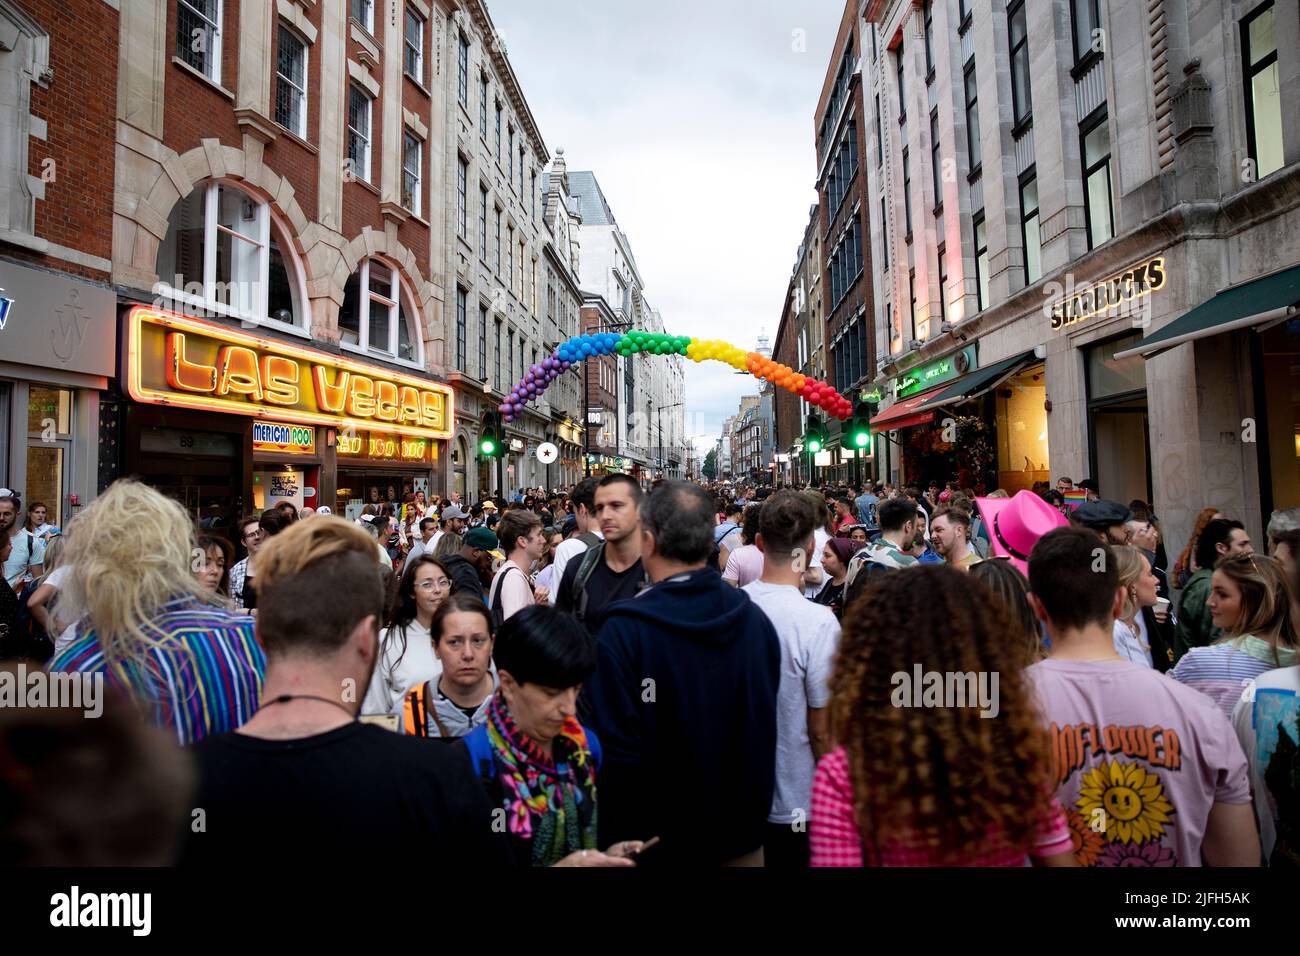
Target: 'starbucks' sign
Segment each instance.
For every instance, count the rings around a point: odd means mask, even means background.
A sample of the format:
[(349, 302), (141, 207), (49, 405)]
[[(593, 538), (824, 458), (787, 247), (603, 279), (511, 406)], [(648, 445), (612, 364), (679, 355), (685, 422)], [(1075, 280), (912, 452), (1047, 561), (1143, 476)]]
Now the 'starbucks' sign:
[(965, 374), (977, 366), (975, 345), (969, 345), (959, 351), (943, 358), (911, 370), (898, 378), (895, 385), (895, 395), (900, 399), (934, 387)]

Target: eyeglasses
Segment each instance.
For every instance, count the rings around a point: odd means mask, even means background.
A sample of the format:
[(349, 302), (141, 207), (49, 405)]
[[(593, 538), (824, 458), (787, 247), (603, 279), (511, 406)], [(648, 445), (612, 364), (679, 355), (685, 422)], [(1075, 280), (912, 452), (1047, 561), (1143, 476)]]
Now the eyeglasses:
[(448, 579), (444, 578), (440, 579), (430, 579), (419, 582), (415, 585), (416, 588), (423, 591), (445, 590), (450, 588), (450, 583)]

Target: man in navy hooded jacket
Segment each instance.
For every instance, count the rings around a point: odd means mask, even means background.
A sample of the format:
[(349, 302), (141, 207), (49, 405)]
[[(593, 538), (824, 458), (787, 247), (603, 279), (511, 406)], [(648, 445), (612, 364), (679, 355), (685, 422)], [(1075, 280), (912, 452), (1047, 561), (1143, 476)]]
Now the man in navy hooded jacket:
[(600, 845), (661, 837), (661, 843), (641, 857), (644, 865), (761, 865), (764, 831), (774, 788), (780, 642), (768, 618), (744, 592), (730, 586), (707, 564), (714, 527), (714, 502), (698, 485), (670, 480), (641, 501), (642, 561), (654, 585), (636, 597), (611, 606), (598, 637), (597, 671), (584, 690), (583, 717), (603, 742), (603, 760), (598, 775)]

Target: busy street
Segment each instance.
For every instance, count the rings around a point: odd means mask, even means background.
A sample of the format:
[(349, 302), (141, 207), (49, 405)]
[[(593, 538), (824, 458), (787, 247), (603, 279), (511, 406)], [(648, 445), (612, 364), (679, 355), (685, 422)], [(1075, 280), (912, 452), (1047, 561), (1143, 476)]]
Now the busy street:
[(551, 869), (612, 870), (569, 898), (587, 912), (642, 921), (675, 895), (682, 927), (779, 921), (763, 902), (810, 901), (824, 914), (930, 922), (958, 934), (1000, 908), (1028, 934), (1063, 899), (1087, 900), (1084, 932), (1279, 930), (1286, 871), (1300, 867), (1300, 72), (1300, 0), (884, 0), (625, 3), (559, 0), (0, 0), (0, 885), (22, 930), (114, 929), (122, 937), (251, 934), (252, 922), (214, 918), (209, 900), (282, 894), (279, 916), (361, 885), (409, 919), (449, 875), (491, 877), (484, 898), (429, 908), (437, 923), (511, 893), (520, 916), (567, 878)]

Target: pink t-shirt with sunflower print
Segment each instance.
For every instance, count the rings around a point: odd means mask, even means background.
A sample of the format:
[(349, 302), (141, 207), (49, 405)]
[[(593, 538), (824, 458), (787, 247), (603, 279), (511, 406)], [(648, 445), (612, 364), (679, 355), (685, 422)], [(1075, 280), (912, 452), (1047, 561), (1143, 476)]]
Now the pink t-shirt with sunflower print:
[(1248, 804), (1250, 793), (1246, 759), (1229, 721), (1208, 697), (1152, 669), (1123, 660), (1071, 661), (1048, 659), (1028, 668), (1051, 738), (1051, 759), (1060, 801), (1067, 811), (1076, 858), (1082, 866), (1202, 866), (1200, 849), (1213, 803)]

